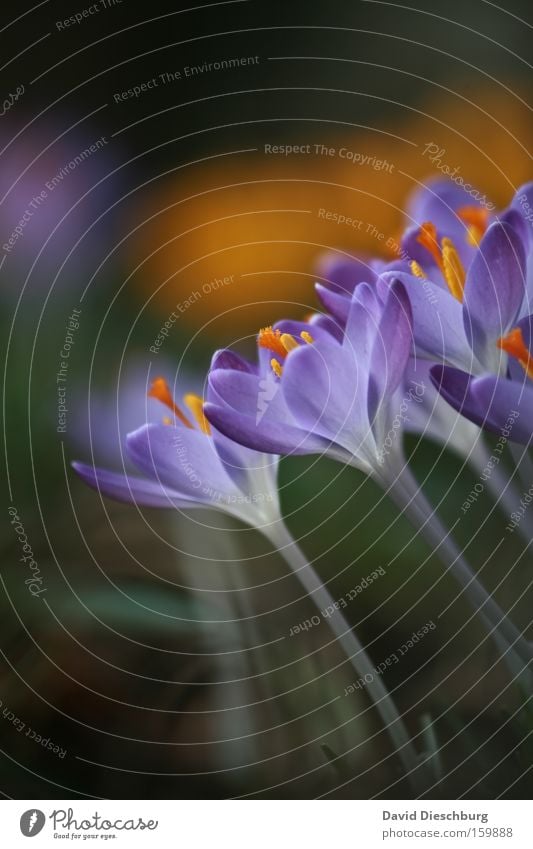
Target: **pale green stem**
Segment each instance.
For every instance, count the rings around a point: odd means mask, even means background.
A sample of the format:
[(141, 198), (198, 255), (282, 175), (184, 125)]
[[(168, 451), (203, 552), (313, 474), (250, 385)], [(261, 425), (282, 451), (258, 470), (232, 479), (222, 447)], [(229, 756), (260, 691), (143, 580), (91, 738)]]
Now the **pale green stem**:
[(380, 481), (399, 508), (421, 532), (440, 559), (461, 586), (465, 596), (473, 608), (480, 617), (514, 675), (533, 660), (533, 647), (503, 612), (493, 597), (488, 593), (472, 570), (461, 551), (440, 521), (408, 467), (405, 465), (394, 477), (389, 473), (388, 479)]
[(419, 796), (427, 787), (425, 768), (421, 765), (419, 756), (394, 702), (366, 651), (340, 611), (334, 607), (335, 601), (283, 523), (279, 521), (268, 535), (270, 541), (274, 544), (306, 591), (320, 610), (328, 608), (334, 611), (327, 621), (336, 638), (349, 660), (358, 677), (364, 679), (367, 675), (371, 682), (365, 681), (367, 691), (384, 724), (386, 730), (415, 793)]
[[(508, 520), (519, 505), (520, 499), (523, 495), (523, 490), (518, 486), (519, 480), (515, 475), (512, 479), (504, 468), (499, 463), (487, 472), (487, 479), (479, 482), (484, 484)], [(485, 472), (493, 454), (490, 448), (481, 439), (476, 442), (473, 451), (469, 454), (468, 459), (480, 476)], [(533, 536), (533, 513), (526, 512), (517, 527), (517, 531), (521, 534), (524, 540), (529, 544)]]

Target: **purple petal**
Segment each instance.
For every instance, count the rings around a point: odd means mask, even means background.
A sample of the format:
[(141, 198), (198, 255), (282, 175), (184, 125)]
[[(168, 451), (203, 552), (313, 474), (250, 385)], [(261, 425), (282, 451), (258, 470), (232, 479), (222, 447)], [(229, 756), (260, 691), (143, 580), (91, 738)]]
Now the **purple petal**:
[(354, 451), (354, 440), (358, 440), (357, 433), (369, 430), (365, 406), (368, 375), (360, 366), (356, 350), (349, 345), (342, 347), (334, 343), (321, 342), (291, 352), (285, 363), (282, 379), (282, 389), (288, 405), (297, 421), (308, 431), (321, 437), (330, 442), (334, 442), (350, 451)]
[(419, 226), (428, 221), (432, 222), (440, 233), (453, 239), (459, 249), (466, 243), (467, 227), (458, 214), (462, 207), (478, 207), (482, 209), (482, 205), (453, 180), (443, 179), (428, 180), (423, 187), (415, 192), (408, 205), (409, 222)]
[(517, 232), (509, 224), (496, 222), (488, 229), (482, 240), (468, 271), (464, 293), (463, 318), (465, 332), (474, 352), (482, 364), (490, 365), (494, 359), (494, 351), (497, 340), (508, 332), (516, 321), (525, 296), (526, 274), (526, 258), (523, 242)]
[(266, 423), (263, 418), (257, 425), (255, 418), (243, 415), (230, 408), (207, 403), (204, 407), (205, 415), (214, 427), (229, 438), (240, 444), (260, 452), (275, 454), (296, 454), (321, 453), (330, 445), (326, 440), (308, 433), (298, 427), (273, 421)]
[(472, 353), (463, 329), (461, 304), (450, 293), (427, 281), (403, 273), (387, 274), (382, 278), (389, 285), (398, 279), (404, 286), (411, 305), (413, 334), (417, 352), (421, 356), (442, 360), (455, 365), (468, 368), (472, 358)]
[(411, 324), (412, 320), (411, 306), (405, 287), (397, 280), (391, 284), (386, 302), (382, 310), (370, 358), (371, 365), (368, 390), (368, 408), (369, 418), (372, 422), (383, 400), (391, 396), (402, 380), (414, 343)]
[[(356, 359), (359, 373), (365, 373), (365, 389), (367, 385), (367, 380), (370, 370), (372, 349), (381, 313), (380, 306), (376, 298), (373, 302), (364, 294), (362, 301), (356, 292), (352, 298), (342, 346)], [(366, 397), (364, 403), (366, 408)]]
[(267, 456), (263, 453), (241, 445), (214, 428), (213, 429), (213, 439), (217, 453), (227, 473), (242, 491), (249, 494), (252, 485), (251, 480), (254, 472), (261, 472), (262, 478), (262, 486), (266, 486), (269, 479), (273, 490), (276, 486), (277, 466), (277, 457)]
[(446, 366), (437, 365), (432, 367), (430, 371), (430, 377), (433, 384), (442, 397), (455, 409), (471, 421), (479, 426), (497, 433), (498, 428), (487, 415), (487, 411), (481, 407), (478, 400), (473, 394), (472, 388), (475, 378), (471, 375), (461, 370)]
[(343, 336), (343, 331), (341, 327), (334, 319), (327, 315), (320, 313), (315, 313), (309, 322), (311, 335), (313, 335), (313, 328), (318, 327), (326, 331), (338, 342), (342, 342)]
[(164, 425), (147, 425), (128, 435), (126, 443), (128, 453), (135, 464), (146, 474), (182, 493), (188, 498), (204, 503), (214, 503), (223, 496), (239, 492), (234, 483), (227, 473), (215, 449), (212, 439), (202, 432), (187, 428), (181, 428)]
[(316, 282), (315, 289), (318, 297), (325, 309), (329, 312), (344, 326), (347, 320), (350, 308), (350, 296), (338, 294)]
[[(309, 434), (301, 428), (289, 409), (281, 385), (281, 381), (269, 370), (262, 378), (229, 371), (217, 371), (210, 374), (209, 379), (219, 397), (223, 399), (223, 404), (205, 405), (205, 413), (211, 424), (232, 440), (258, 451), (277, 454), (294, 453), (310, 453), (323, 450), (325, 446), (324, 440)], [(299, 351), (294, 351), (287, 358), (287, 362)]]
[(236, 353), (229, 349), (220, 349), (212, 356), (210, 370), (221, 369), (232, 369), (245, 372), (253, 373), (257, 373), (257, 367)]
[(525, 245), (529, 243), (531, 234), (528, 230), (528, 225), (526, 220), (517, 209), (510, 207), (503, 213), (500, 215), (498, 220), (502, 223), (507, 223), (516, 230)]
[(329, 255), (320, 261), (319, 266), (320, 275), (327, 288), (337, 293), (351, 296), (357, 285), (362, 282), (373, 283), (376, 278), (376, 273), (370, 264), (362, 258), (340, 258), (333, 255)]
[(525, 384), (518, 381), (514, 381), (489, 375), (475, 380), (472, 386), (472, 393), (483, 416), (491, 422), (491, 429), (501, 434), (506, 430), (510, 431), (508, 437), (511, 441), (526, 444), (531, 442), (533, 435), (533, 385), (529, 382)]
[(186, 496), (171, 489), (166, 488), (157, 482), (124, 474), (117, 473), (87, 465), (79, 462), (73, 462), (72, 466), (85, 483), (94, 489), (116, 500), (148, 507), (169, 508), (175, 507), (183, 509), (198, 506), (192, 501), (188, 500)]
[(217, 397), (222, 400), (222, 405), (226, 405), (233, 409), (241, 415), (249, 417), (255, 421), (260, 413), (269, 413), (269, 418), (282, 422), (293, 423), (292, 416), (286, 406), (283, 395), (280, 391), (280, 382), (269, 367), (263, 375), (252, 375), (230, 370), (220, 370), (212, 371), (209, 375), (209, 383)]

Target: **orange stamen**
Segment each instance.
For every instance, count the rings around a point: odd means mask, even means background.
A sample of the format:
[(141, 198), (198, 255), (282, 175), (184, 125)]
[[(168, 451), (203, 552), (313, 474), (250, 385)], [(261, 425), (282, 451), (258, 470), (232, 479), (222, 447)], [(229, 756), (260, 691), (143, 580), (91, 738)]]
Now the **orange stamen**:
[[(437, 241), (437, 233), (435, 225), (431, 222), (426, 222), (421, 227), (416, 240), (431, 254), (444, 277), (450, 291), (453, 296), (462, 302), (466, 277), (465, 271), (458, 253), (451, 239), (443, 237), (440, 247)], [(423, 280), (425, 275), (420, 265), (413, 260), (410, 265), (412, 273)]]
[(210, 425), (205, 416), (203, 410), (204, 401), (201, 397), (192, 393), (184, 395), (184, 402), (191, 412), (198, 424), (202, 432), (208, 435), (211, 435), (211, 430)]
[(179, 420), (187, 427), (193, 429), (193, 426), (175, 403), (166, 380), (162, 377), (158, 377), (153, 382), (148, 392), (148, 396), (157, 399), (171, 409)]
[(521, 328), (517, 327), (510, 331), (505, 337), (501, 337), (497, 343), (497, 347), (505, 351), (511, 356), (517, 359), (520, 364), (524, 369), (529, 377), (533, 379), (533, 360), (525, 344)]
[(458, 210), (458, 216), (467, 226), (467, 240), (472, 246), (477, 247), (487, 228), (489, 220), (489, 213), (488, 209), (484, 207), (468, 206), (464, 206)]
[(417, 242), (427, 249), (440, 269), (443, 269), (441, 253), (437, 240), (437, 233), (435, 225), (431, 222), (426, 222), (421, 225), (419, 233), (417, 237)]
[(268, 327), (260, 330), (258, 341), (259, 346), (267, 349), (279, 356), (283, 361), (287, 354), (287, 350), (283, 344), (282, 339), (282, 333), (278, 330), (274, 331), (272, 327)]

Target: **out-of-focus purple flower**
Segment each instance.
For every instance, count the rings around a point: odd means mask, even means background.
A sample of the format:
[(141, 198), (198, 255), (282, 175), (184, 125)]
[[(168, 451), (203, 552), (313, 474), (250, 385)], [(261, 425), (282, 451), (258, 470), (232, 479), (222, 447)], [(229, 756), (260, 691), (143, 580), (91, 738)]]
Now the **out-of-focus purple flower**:
[[(327, 453), (345, 462), (350, 462), (370, 474), (379, 472), (383, 463), (383, 442), (392, 425), (393, 410), (392, 400), (403, 379), (412, 344), (410, 305), (403, 285), (397, 281), (385, 290), (383, 301), (375, 290), (364, 282), (357, 285), (352, 296), (346, 326), (342, 336), (337, 325), (317, 318), (311, 325), (285, 321), (260, 333), (259, 369), (237, 369), (223, 365), (224, 353), (215, 356), (209, 379), (215, 401), (206, 404), (205, 413), (213, 425), (233, 440), (254, 449), (279, 454)], [(270, 401), (261, 416), (257, 416), (258, 402), (269, 380), (277, 382)]]
[[(112, 383), (92, 385), (83, 392), (79, 386), (73, 396), (70, 406), (67, 436), (71, 447), (77, 451), (89, 451), (97, 463), (113, 464), (118, 461), (128, 466), (131, 462), (124, 450), (127, 434), (146, 424), (161, 423), (165, 412), (160, 401), (150, 395), (149, 390), (153, 377), (146, 363), (139, 356), (135, 356), (124, 365)], [(180, 370), (178, 379), (175, 374), (175, 369), (170, 359), (158, 359), (158, 372), (171, 386), (178, 382), (189, 387), (190, 391), (198, 394), (203, 390), (198, 375)]]
[(51, 283), (50, 272), (56, 272), (70, 253), (65, 270), (59, 278), (59, 284), (76, 279), (83, 269), (85, 280), (87, 268), (96, 251), (104, 258), (106, 252), (105, 245), (111, 243), (110, 215), (105, 213), (113, 202), (117, 187), (117, 176), (112, 173), (114, 159), (108, 149), (108, 138), (94, 133), (83, 136), (77, 128), (64, 134), (64, 128), (51, 124), (22, 133), (17, 139), (4, 134), (0, 140), (0, 256), (5, 256), (4, 274), (7, 282), (2, 288), (2, 296), (6, 298), (18, 296), (20, 287), (16, 278), (29, 271), (33, 263), (37, 261), (33, 276), (39, 281), (40, 290)]
[(119, 473), (77, 462), (73, 463), (74, 468), (86, 483), (112, 498), (145, 506), (182, 509), (215, 508), (232, 515), (253, 526), (264, 529), (279, 519), (279, 502), (276, 482), (277, 460), (233, 443), (220, 433), (213, 431), (204, 416), (202, 399), (194, 394), (185, 394), (183, 409), (176, 404), (166, 380), (157, 377), (149, 390), (151, 397), (167, 407), (171, 413), (162, 423), (149, 423), (128, 434), (125, 441), (125, 453), (144, 477), (135, 476), (126, 471)]

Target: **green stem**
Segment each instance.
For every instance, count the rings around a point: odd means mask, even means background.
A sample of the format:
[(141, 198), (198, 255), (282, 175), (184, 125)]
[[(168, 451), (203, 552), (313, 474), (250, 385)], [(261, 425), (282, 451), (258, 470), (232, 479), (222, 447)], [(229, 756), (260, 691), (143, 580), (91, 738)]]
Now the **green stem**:
[(502, 610), (497, 603), (480, 582), (451, 536), (444, 527), (406, 464), (395, 477), (381, 483), (386, 483), (388, 493), (400, 509), (420, 531), (446, 567), (462, 587), (465, 596), (481, 619), (500, 651), (503, 651), (503, 658), (514, 676), (530, 664), (533, 658), (533, 647)]
[(359, 678), (369, 677), (371, 682), (365, 681), (366, 689), (383, 722), (395, 750), (403, 765), (406, 775), (415, 793), (419, 796), (427, 787), (424, 768), (420, 765), (420, 759), (405, 725), (389, 693), (366, 651), (340, 611), (334, 607), (335, 601), (283, 523), (279, 521), (272, 529), (269, 538), (279, 551), (296, 577), (319, 609), (331, 608), (334, 612), (327, 620), (333, 632)]

